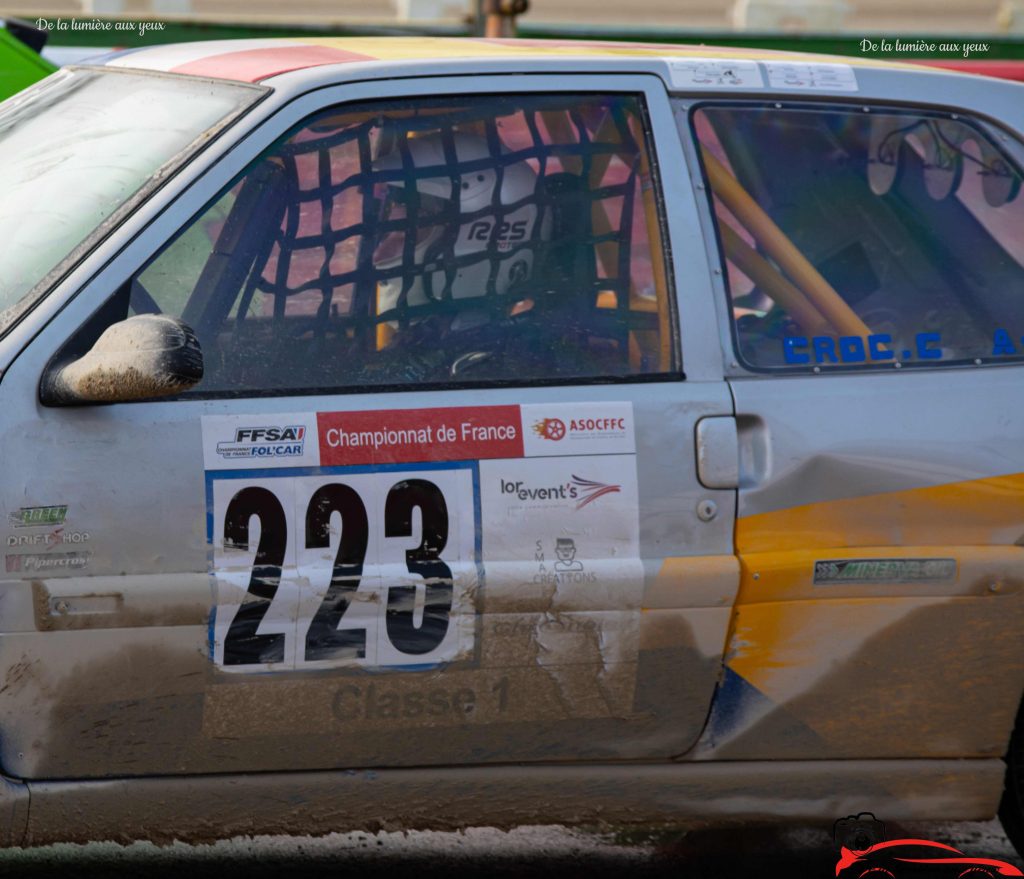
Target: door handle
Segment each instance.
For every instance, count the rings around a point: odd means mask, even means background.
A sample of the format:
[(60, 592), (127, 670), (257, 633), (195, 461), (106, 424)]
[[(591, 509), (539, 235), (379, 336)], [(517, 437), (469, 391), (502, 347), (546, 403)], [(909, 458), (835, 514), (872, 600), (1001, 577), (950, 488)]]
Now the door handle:
[(714, 489), (736, 489), (739, 485), (739, 443), (736, 419), (731, 416), (713, 416), (700, 419), (696, 426), (696, 454), (698, 479), (704, 487)]

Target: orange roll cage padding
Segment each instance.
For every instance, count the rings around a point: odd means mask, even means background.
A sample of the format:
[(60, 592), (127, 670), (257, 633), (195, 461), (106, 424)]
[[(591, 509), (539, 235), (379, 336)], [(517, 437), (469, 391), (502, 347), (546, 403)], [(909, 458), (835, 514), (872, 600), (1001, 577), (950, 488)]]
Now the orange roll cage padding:
[(774, 267), (727, 224), (722, 222), (719, 226), (726, 257), (761, 289), (783, 308), (810, 335), (827, 334), (828, 322), (798, 288), (780, 274)]
[(840, 335), (866, 337), (872, 332), (827, 281), (792, 242), (730, 172), (703, 144), (701, 152), (713, 193), (719, 198), (766, 252), (789, 276), (799, 290)]

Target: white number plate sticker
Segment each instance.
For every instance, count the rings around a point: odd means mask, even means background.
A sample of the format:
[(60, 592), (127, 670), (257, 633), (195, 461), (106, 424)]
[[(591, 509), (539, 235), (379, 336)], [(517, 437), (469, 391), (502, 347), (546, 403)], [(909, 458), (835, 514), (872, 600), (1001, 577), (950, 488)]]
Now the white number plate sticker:
[(335, 667), (414, 670), (477, 660), (478, 603), (487, 565), (499, 589), (583, 587), (600, 606), (615, 607), (626, 597), (602, 596), (614, 583), (641, 582), (633, 412), (628, 402), (205, 417), (203, 429), (211, 567), (217, 593), (209, 644), (214, 663), (226, 672), (299, 670)]
[(214, 559), (218, 599), (213, 642), (215, 663), (227, 670), (281, 669), (339, 665), (377, 667), (432, 665), (470, 657), (475, 619), (473, 596), (478, 586), (474, 474), (468, 466), (362, 472), (348, 467), (329, 474), (262, 477), (239, 471), (211, 481)]

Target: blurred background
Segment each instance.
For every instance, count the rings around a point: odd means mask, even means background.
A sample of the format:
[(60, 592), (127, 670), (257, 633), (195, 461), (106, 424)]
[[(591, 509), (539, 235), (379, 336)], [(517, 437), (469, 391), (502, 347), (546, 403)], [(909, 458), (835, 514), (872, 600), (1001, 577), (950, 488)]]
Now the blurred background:
[[(915, 33), (953, 34), (1024, 33), (1024, 0), (731, 0), (633, 0), (629, 3), (595, 3), (590, 0), (531, 0), (529, 11), (521, 17), (521, 26), (543, 25), (668, 28), (694, 30), (780, 30), (788, 32)], [(286, 4), (276, 0), (19, 0), (0, 0), (0, 14), (34, 18), (38, 16), (109, 16), (185, 18), (209, 22), (349, 26), (355, 24), (385, 26), (415, 22), (457, 27), (474, 14), (474, 0), (294, 0)]]
[[(172, 42), (214, 39), (381, 34), (476, 35), (566, 39), (605, 39), (736, 46), (947, 61), (951, 67), (965, 64), (960, 45), (967, 41), (984, 45), (966, 60), (971, 71), (1024, 80), (1024, 0), (636, 0), (596, 3), (592, 0), (281, 0), (0, 0), (0, 72), (0, 98), (6, 97), (54, 68), (45, 65), (74, 63), (102, 51)], [(932, 42), (931, 48), (895, 53), (863, 46), (864, 39)], [(89, 24), (126, 21), (159, 23), (158, 29), (90, 29)], [(41, 28), (46, 42), (37, 46), (40, 37), (18, 26), (18, 19)], [(20, 51), (27, 45), (43, 54), (31, 58)]]

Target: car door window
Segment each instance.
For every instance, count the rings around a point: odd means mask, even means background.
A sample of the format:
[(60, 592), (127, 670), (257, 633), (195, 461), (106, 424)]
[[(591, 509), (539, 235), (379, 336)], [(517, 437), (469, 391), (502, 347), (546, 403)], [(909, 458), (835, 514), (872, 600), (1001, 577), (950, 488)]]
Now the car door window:
[(274, 144), (131, 280), (131, 309), (177, 315), (196, 330), (204, 352), (206, 375), (195, 392), (284, 392), (483, 383), (633, 379), (672, 373), (675, 357), (653, 156), (643, 102), (639, 96), (544, 95), (492, 96), (351, 105), (319, 112)]
[(700, 107), (692, 115), (726, 264), (736, 342), (743, 362), (751, 368), (885, 368), (981, 362), (1024, 356), (1024, 252), (1022, 174), (988, 127), (961, 115), (887, 108), (804, 106), (729, 105)]

